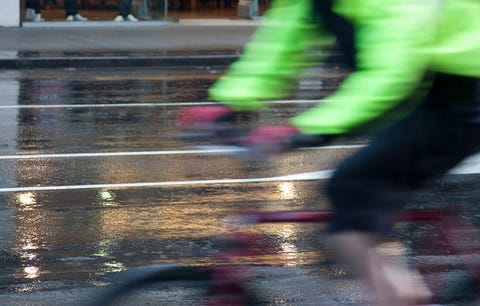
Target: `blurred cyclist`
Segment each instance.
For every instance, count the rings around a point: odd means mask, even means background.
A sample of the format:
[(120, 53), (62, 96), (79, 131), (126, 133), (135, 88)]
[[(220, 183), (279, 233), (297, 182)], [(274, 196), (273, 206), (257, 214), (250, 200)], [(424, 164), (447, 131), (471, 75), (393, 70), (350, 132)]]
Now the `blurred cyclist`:
[(185, 124), (205, 127), (210, 122), (219, 136), (229, 135), (228, 123), (238, 114), (256, 111), (265, 105), (261, 101), (285, 97), (294, 86), (292, 81), (307, 63), (304, 52), (315, 46), (325, 46), (333, 42), (351, 71), (338, 90), (329, 97), (333, 102), (321, 103), (291, 119), (291, 126), (259, 127), (240, 139), (246, 145), (261, 147), (272, 153), (297, 147), (321, 145), (338, 135), (347, 135), (376, 127), (375, 136), (369, 145), (341, 163), (329, 183), (327, 192), (337, 215), (330, 229), (331, 233), (330, 246), (339, 258), (361, 277), (369, 281), (375, 290), (379, 305), (409, 305), (428, 302), (432, 294), (414, 272), (386, 262), (374, 248), (390, 230), (393, 224), (392, 216), (404, 207), (412, 193), (430, 179), (444, 174), (466, 157), (480, 151), (480, 1), (476, 0), (276, 0), (250, 42), (245, 48), (243, 55), (209, 91), (210, 97), (226, 106), (186, 109), (179, 119)]

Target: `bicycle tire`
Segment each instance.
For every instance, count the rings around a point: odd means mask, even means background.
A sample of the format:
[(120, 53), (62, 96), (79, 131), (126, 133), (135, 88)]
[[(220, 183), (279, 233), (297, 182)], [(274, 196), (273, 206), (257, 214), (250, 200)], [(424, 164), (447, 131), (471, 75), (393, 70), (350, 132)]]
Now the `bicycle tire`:
[[(433, 223), (423, 220), (428, 223), (419, 228), (424, 234), (418, 234), (419, 224), (412, 223), (406, 231), (410, 238), (409, 248), (413, 256), (418, 258), (411, 263), (420, 271), (434, 295), (434, 302), (438, 304), (459, 305), (477, 305), (480, 297), (479, 276), (480, 263), (478, 259), (479, 249), (478, 241), (471, 241), (470, 237), (477, 237), (478, 230), (463, 220), (445, 214), (445, 217), (432, 218)], [(433, 216), (437, 213), (427, 211), (424, 215)], [(414, 222), (420, 220), (414, 218)]]
[(206, 295), (212, 275), (209, 270), (196, 267), (179, 265), (174, 264), (170, 265), (160, 264), (162, 265), (150, 265), (133, 269), (119, 273), (114, 279), (111, 285), (103, 289), (91, 299), (89, 303), (83, 305), (102, 306), (113, 305), (122, 299), (147, 286), (157, 283), (163, 283), (172, 285), (172, 282), (185, 282), (196, 287), (204, 288)]

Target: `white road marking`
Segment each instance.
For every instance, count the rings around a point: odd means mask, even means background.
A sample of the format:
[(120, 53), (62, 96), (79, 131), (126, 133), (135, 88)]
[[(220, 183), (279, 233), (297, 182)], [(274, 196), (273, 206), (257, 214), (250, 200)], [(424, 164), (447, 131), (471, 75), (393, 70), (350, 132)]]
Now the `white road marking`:
[(8, 188), (0, 188), (0, 193), (26, 192), (43, 191), (81, 190), (86, 189), (109, 189), (132, 188), (158, 187), (179, 186), (203, 185), (224, 184), (255, 183), (285, 181), (296, 181), (319, 180), (326, 179), (330, 177), (332, 170), (321, 170), (323, 171), (318, 171), (281, 176), (274, 177), (258, 178), (230, 179), (204, 180), (180, 181), (154, 182), (123, 183), (115, 184), (95, 184), (75, 185), (53, 186), (14, 187)]
[[(331, 175), (334, 169), (316, 171), (273, 177), (229, 179), (203, 180), (179, 181), (149, 182), (109, 184), (96, 184), (51, 186), (11, 187), (0, 188), (0, 193), (24, 192), (33, 191), (50, 191), (71, 190), (94, 189), (146, 188), (145, 187), (189, 186), (198, 185), (231, 184), (273, 182), (280, 181), (297, 181), (320, 180), (328, 179)], [(240, 152), (243, 148), (233, 147), (216, 147), (204, 147), (203, 149), (187, 150), (157, 151), (110, 152), (71, 153), (59, 154), (41, 154), (19, 155), (6, 155), (0, 156), (0, 160), (15, 159), (57, 158), (99, 157), (130, 156), (153, 155), (205, 154), (223, 154), (235, 152)], [(449, 172), (449, 174), (480, 174), (480, 153), (469, 158)], [(349, 149), (362, 147), (364, 145), (334, 145), (312, 148), (317, 150), (332, 149)]]
[[(210, 102), (176, 102), (154, 103), (122, 103), (100, 104), (46, 104), (24, 105), (0, 105), (0, 109), (15, 109), (58, 108), (104, 108), (127, 107), (159, 107), (172, 106), (176, 107), (181, 106), (195, 106), (216, 105), (219, 103), (215, 102)], [(320, 100), (273, 100), (275, 101), (267, 101), (264, 103), (271, 104), (302, 104), (319, 103)], [(323, 102), (329, 102), (331, 101), (325, 100), (321, 100)]]
[[(174, 150), (152, 151), (138, 151), (116, 152), (96, 152), (74, 153), (40, 154), (30, 154), (8, 155), (0, 155), (0, 160), (38, 159), (45, 158), (45, 159), (62, 158), (77, 158), (100, 157), (111, 157), (134, 156), (159, 155), (177, 155), (200, 154), (224, 154), (224, 155), (241, 152), (245, 150), (244, 148), (233, 146), (205, 146), (199, 149), (183, 150)], [(308, 150), (320, 150), (343, 149), (354, 149), (362, 147), (364, 145), (333, 145), (331, 146), (326, 146), (311, 148)]]
[(226, 150), (227, 149), (217, 150), (213, 149), (211, 150), (188, 150), (154, 151), (141, 151), (119, 152), (100, 152), (80, 153), (46, 154), (5, 155), (0, 156), (0, 160), (17, 159), (39, 159), (43, 158), (47, 159), (60, 158), (75, 158), (98, 157), (112, 157), (133, 156), (156, 155), (174, 155), (197, 154), (212, 154), (233, 152), (237, 152), (238, 150), (234, 151)]
[[(160, 187), (177, 186), (191, 186), (195, 185), (200, 186), (204, 185), (225, 184), (260, 183), (267, 182), (290, 181), (299, 181), (322, 180), (330, 178), (335, 169), (327, 169), (318, 171), (308, 172), (274, 177), (254, 178), (227, 179), (205, 180), (175, 181), (153, 182), (124, 183), (114, 184), (95, 184), (75, 185), (53, 186), (14, 187), (0, 188), (0, 193), (26, 192), (39, 191), (52, 191), (71, 190), (94, 189), (109, 189), (132, 188)], [(480, 153), (468, 159), (463, 163), (452, 170), (449, 174), (480, 174)]]

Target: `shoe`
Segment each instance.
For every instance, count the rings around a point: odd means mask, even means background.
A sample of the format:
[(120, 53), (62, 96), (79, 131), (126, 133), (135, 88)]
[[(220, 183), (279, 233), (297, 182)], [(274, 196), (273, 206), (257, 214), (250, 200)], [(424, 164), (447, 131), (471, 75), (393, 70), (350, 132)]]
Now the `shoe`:
[(46, 20), (43, 18), (42, 18), (41, 14), (36, 14), (34, 18), (33, 17), (33, 22), (42, 22)]
[(116, 22), (122, 22), (126, 20), (120, 15), (119, 15), (113, 20)]
[(74, 21), (74, 16), (72, 15), (70, 15), (66, 17), (66, 21)]
[(126, 20), (128, 21), (135, 22), (139, 20), (131, 14), (129, 14), (128, 16), (127, 14)]
[(73, 16), (74, 20), (77, 21), (87, 21), (89, 20), (85, 17), (79, 14), (77, 14)]
[(25, 12), (25, 20), (33, 20), (35, 17), (35, 10), (30, 8), (27, 8)]

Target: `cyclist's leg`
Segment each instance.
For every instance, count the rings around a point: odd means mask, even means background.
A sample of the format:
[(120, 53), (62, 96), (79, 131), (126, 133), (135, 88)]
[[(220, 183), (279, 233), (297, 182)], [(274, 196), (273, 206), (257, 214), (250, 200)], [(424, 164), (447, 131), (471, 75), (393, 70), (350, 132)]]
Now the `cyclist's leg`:
[[(356, 267), (359, 274), (371, 278), (382, 278), (382, 268), (378, 263), (378, 254), (373, 250), (376, 244), (391, 228), (393, 215), (403, 208), (412, 193), (429, 179), (444, 174), (463, 159), (480, 150), (480, 105), (478, 97), (478, 80), (469, 78), (444, 75), (436, 75), (431, 89), (423, 104), (409, 116), (380, 134), (368, 146), (341, 163), (328, 185), (327, 192), (338, 215), (331, 226), (333, 246), (341, 255), (345, 255), (344, 261)], [(356, 252), (350, 251), (354, 245)]]
[(480, 151), (480, 97), (478, 97), (478, 81), (474, 79), (442, 75), (437, 75), (431, 90), (424, 103), (408, 117), (376, 136), (370, 144), (342, 162), (335, 172), (327, 187), (327, 192), (339, 216), (332, 225), (332, 231), (355, 230), (384, 234), (390, 230), (393, 213), (402, 209), (412, 193), (429, 179), (442, 175), (470, 155)]

